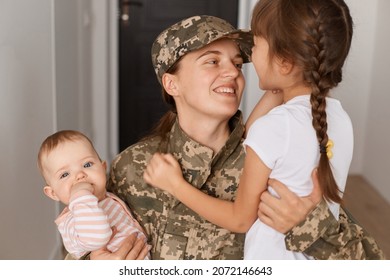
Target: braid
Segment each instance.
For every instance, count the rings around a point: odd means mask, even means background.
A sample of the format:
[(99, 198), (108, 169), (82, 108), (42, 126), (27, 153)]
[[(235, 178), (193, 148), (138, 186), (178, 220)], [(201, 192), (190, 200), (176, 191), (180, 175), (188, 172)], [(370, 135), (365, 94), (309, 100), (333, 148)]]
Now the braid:
[(305, 80), (312, 86), (312, 92), (310, 98), (312, 109), (312, 113), (313, 119), (312, 123), (316, 133), (319, 144), (325, 146), (328, 140), (327, 131), (326, 110), (326, 97), (329, 91), (329, 87), (327, 84), (325, 74), (326, 74), (325, 55), (324, 35), (322, 31), (322, 26), (320, 22), (316, 20), (319, 16), (318, 12), (312, 10), (313, 26), (309, 32), (311, 34), (311, 38), (308, 38), (311, 43), (308, 50), (312, 49), (312, 58), (308, 60), (307, 65), (309, 66), (304, 73)]
[[(326, 84), (326, 78), (321, 73), (321, 63), (314, 63), (319, 70), (317, 71), (313, 69), (312, 73), (305, 75), (312, 86), (312, 92), (310, 98), (313, 121), (312, 119), (313, 128), (315, 129), (320, 149), (320, 159), (318, 167), (318, 176), (322, 190), (325, 199), (333, 201), (337, 203), (342, 203), (342, 201), (337, 184), (334, 178), (330, 165), (329, 159), (326, 152), (326, 147), (328, 142), (327, 125), (326, 102), (326, 96), (330, 88), (322, 87), (322, 85)], [(316, 62), (321, 61), (320, 56), (312, 60)]]
[(342, 78), (341, 63), (335, 63), (329, 58), (334, 44), (339, 42), (328, 37), (330, 36), (328, 31), (332, 29), (328, 20), (329, 14), (327, 9), (318, 9), (315, 5), (310, 12), (312, 19), (312, 26), (308, 33), (310, 34), (309, 39), (311, 43), (312, 57), (309, 61), (307, 70), (304, 73), (305, 80), (311, 85), (312, 90), (310, 99), (312, 110), (312, 125), (316, 132), (317, 139), (319, 144), (320, 155), (320, 159), (318, 167), (318, 176), (323, 193), (326, 200), (338, 203), (342, 203), (341, 194), (333, 175), (329, 159), (326, 152), (326, 147), (328, 142), (326, 104), (326, 98), (330, 89), (338, 84)]

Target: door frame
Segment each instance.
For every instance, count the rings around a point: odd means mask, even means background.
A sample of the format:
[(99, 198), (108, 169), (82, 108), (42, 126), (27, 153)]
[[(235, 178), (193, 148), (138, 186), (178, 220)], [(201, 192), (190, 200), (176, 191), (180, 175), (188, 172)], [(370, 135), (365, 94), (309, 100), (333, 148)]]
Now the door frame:
[(118, 8), (117, 1), (108, 0), (94, 1), (90, 0), (91, 6), (91, 18), (92, 23), (91, 28), (91, 56), (92, 110), (92, 140), (101, 158), (109, 164), (118, 152), (118, 104), (118, 31), (117, 21), (118, 13)]

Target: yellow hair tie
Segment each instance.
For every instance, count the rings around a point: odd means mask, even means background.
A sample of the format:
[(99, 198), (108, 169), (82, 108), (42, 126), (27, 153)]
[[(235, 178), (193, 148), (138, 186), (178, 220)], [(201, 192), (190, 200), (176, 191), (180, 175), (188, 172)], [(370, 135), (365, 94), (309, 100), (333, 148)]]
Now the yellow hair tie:
[(333, 149), (334, 145), (333, 141), (329, 139), (326, 146), (326, 153), (328, 158), (331, 159), (333, 156), (332, 147)]
[(335, 146), (334, 145), (333, 141), (329, 139), (326, 145), (326, 147), (325, 147), (321, 145), (320, 146), (320, 153), (326, 153), (327, 156), (330, 160), (333, 156), (333, 153), (331, 149)]

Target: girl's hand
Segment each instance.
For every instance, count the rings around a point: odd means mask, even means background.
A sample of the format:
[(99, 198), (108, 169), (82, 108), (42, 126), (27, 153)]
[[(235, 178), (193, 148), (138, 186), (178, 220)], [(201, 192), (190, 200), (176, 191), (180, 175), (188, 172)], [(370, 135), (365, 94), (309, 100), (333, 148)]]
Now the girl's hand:
[(143, 177), (146, 182), (151, 185), (166, 191), (175, 196), (176, 189), (182, 185), (184, 180), (180, 166), (176, 159), (170, 154), (155, 153), (151, 159), (144, 173)]

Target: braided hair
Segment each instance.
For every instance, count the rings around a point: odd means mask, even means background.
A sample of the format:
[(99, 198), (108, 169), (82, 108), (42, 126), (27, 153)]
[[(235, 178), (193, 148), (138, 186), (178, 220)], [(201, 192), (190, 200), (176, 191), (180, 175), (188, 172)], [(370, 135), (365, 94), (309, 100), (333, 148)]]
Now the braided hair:
[(342, 69), (351, 45), (353, 29), (353, 24), (348, 7), (343, 0), (261, 0), (255, 5), (252, 16), (251, 27), (253, 34), (265, 38), (269, 45), (269, 56), (271, 60), (274, 56), (282, 58), (298, 66), (302, 69), (305, 84), (311, 88), (310, 100), (312, 109), (312, 125), (315, 130), (319, 146), (320, 159), (318, 169), (318, 176), (323, 195), (326, 200), (338, 203), (342, 203), (340, 192), (333, 175), (326, 149), (328, 143), (326, 105), (326, 98), (330, 90), (338, 85), (342, 80)]

